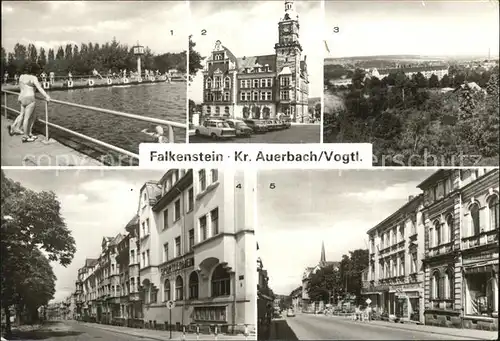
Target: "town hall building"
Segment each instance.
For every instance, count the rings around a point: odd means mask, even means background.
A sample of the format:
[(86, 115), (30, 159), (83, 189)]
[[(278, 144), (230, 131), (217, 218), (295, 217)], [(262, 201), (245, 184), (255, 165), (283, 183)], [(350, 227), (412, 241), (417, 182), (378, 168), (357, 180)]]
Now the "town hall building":
[(293, 0), (285, 0), (285, 14), (278, 24), (278, 41), (275, 45), (275, 54), (237, 57), (217, 39), (214, 49), (208, 58), (203, 72), (204, 88), (203, 94), (202, 113), (204, 117), (220, 117), (242, 119), (289, 119), (293, 122), (308, 122), (308, 98), (309, 84), (307, 71), (306, 56), (302, 59), (302, 47), (299, 41), (299, 20), (295, 8)]

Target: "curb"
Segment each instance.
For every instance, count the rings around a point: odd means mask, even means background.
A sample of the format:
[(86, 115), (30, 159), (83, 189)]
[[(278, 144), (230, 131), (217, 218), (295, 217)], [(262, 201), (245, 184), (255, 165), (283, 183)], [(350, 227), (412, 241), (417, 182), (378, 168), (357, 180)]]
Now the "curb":
[[(396, 323), (390, 323), (390, 321), (387, 325), (383, 324), (373, 324), (375, 325), (387, 328), (389, 328), (407, 331), (423, 332), (424, 333), (434, 334), (447, 336), (458, 337), (462, 337), (463, 336), (443, 332), (432, 331), (428, 331), (415, 329), (411, 329), (399, 327)], [(463, 337), (467, 339), (480, 340), (489, 340), (489, 338), (483, 338), (475, 336), (466, 336), (464, 335)], [(358, 321), (347, 319), (349, 321), (356, 322), (360, 322), (362, 321)], [(496, 338), (492, 338), (492, 340), (496, 340)], [(331, 316), (332, 317), (337, 317), (338, 316)], [(365, 321), (368, 323), (371, 321)], [(342, 318), (344, 318), (339, 316), (338, 317)]]

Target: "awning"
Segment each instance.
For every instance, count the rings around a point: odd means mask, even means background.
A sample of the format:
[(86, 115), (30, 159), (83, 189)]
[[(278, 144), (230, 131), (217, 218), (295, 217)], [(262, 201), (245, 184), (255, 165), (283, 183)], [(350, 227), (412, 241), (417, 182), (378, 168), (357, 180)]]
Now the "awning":
[(464, 270), (465, 274), (486, 273), (494, 272), (498, 273), (499, 269), (499, 267), (498, 263), (488, 262), (489, 263), (485, 263), (468, 267), (464, 267)]

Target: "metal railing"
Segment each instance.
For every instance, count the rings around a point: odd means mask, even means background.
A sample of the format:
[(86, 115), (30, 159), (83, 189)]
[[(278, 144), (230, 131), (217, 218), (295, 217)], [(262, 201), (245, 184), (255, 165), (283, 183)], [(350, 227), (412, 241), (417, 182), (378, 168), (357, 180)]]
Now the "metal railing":
[[(49, 102), (79, 108), (101, 113), (124, 117), (139, 121), (165, 126), (168, 128), (168, 139), (169, 143), (175, 143), (175, 137), (173, 127), (177, 128), (188, 129), (186, 124), (143, 116), (112, 110), (79, 104), (53, 99)], [(53, 123), (49, 123), (49, 117), (48, 102), (44, 100), (45, 106), (45, 120), (37, 119), (37, 121), (43, 123), (45, 126), (45, 138), (47, 142), (50, 139), (49, 134), (49, 127), (56, 129), (103, 147), (120, 154), (139, 160), (139, 155), (124, 149), (91, 137), (81, 133), (76, 132), (72, 130)], [(19, 93), (2, 89), (1, 90), (4, 95), (4, 104), (2, 104), (2, 108), (4, 108), (4, 114), (7, 119), (8, 117), (8, 112), (9, 110), (18, 114), (21, 112), (7, 106), (7, 94), (19, 96)]]

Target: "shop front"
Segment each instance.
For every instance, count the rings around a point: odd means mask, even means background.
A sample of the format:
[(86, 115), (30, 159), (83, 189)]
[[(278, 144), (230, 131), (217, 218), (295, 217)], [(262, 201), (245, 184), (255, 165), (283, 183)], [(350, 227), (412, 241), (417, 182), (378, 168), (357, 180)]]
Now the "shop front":
[(421, 308), (420, 300), (422, 295), (417, 291), (399, 291), (395, 293), (395, 314), (397, 319), (402, 321), (418, 323), (423, 323), (422, 313)]

